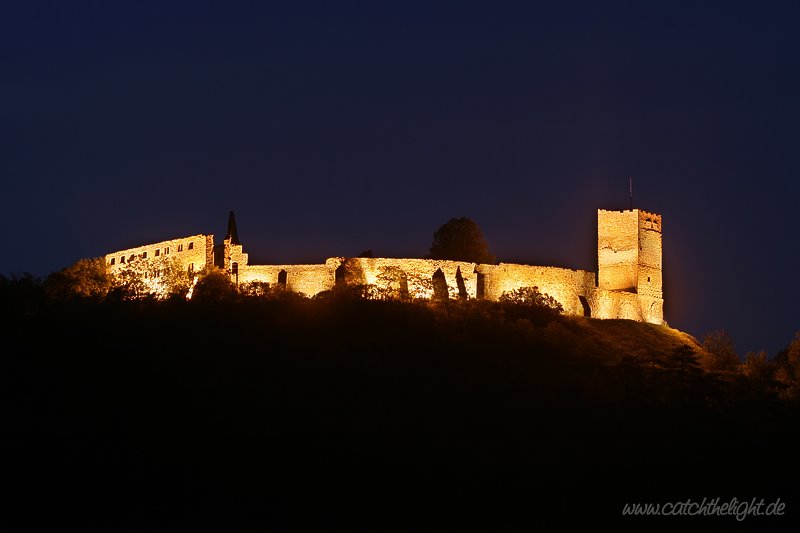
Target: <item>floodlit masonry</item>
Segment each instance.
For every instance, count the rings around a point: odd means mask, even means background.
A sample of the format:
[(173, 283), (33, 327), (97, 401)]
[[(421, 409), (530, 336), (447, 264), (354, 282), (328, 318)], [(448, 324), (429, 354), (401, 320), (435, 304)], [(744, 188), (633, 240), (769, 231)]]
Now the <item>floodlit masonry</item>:
[(503, 293), (526, 287), (535, 287), (554, 298), (563, 306), (565, 314), (608, 319), (619, 318), (663, 324), (662, 259), (662, 216), (637, 209), (622, 211), (598, 210), (598, 273), (552, 267), (502, 263), (484, 264), (444, 260), (357, 257), (333, 257), (320, 264), (294, 265), (250, 265), (239, 240), (234, 215), (230, 212), (227, 234), (221, 245), (214, 245), (213, 234), (200, 234), (118, 251), (105, 256), (109, 271), (117, 274), (134, 264), (141, 267), (143, 281), (158, 293), (161, 270), (158, 266), (168, 259), (175, 268), (181, 268), (192, 274), (212, 265), (228, 272), (236, 285), (258, 282), (271, 286), (278, 286), (311, 297), (340, 285), (371, 285), (387, 294), (401, 294), (419, 298), (432, 298), (435, 286), (443, 290), (442, 275), (448, 297), (498, 300)]

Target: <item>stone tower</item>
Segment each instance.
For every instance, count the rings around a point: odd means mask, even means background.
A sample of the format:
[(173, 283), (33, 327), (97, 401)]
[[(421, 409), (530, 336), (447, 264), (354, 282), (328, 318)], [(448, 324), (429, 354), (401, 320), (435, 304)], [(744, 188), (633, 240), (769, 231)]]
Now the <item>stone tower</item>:
[(637, 209), (622, 211), (614, 211), (598, 210), (598, 289), (632, 292), (647, 297), (662, 299), (662, 216)]
[(226, 234), (222, 244), (214, 246), (214, 265), (227, 271), (232, 274), (232, 280), (238, 282), (239, 268), (247, 265), (248, 261), (248, 254), (243, 253), (243, 247), (240, 242), (234, 212), (230, 210), (229, 214)]

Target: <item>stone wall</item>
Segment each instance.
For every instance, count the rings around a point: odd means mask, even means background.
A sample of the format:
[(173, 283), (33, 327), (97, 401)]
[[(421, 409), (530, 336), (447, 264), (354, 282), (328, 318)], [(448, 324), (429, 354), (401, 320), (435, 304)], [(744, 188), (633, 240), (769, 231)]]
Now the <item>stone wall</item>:
[(258, 281), (278, 286), (281, 272), (285, 272), (285, 285), (287, 289), (311, 297), (338, 284), (357, 285), (372, 285), (381, 289), (396, 289), (403, 284), (411, 297), (431, 298), (433, 294), (433, 276), (438, 269), (443, 272), (450, 299), (459, 298), (459, 272), (463, 283), (463, 290), (468, 298), (482, 298), (497, 301), (503, 293), (524, 287), (538, 287), (540, 291), (553, 297), (563, 306), (565, 314), (608, 319), (620, 318), (657, 323), (663, 323), (663, 299), (624, 291), (615, 291), (595, 288), (595, 273), (586, 271), (549, 267), (512, 264), (486, 265), (454, 261), (414, 259), (376, 258), (330, 258), (324, 264), (308, 265), (249, 265), (239, 268), (239, 283)]
[(387, 289), (399, 271), (404, 275), (410, 297), (429, 298), (433, 295), (433, 274), (440, 269), (444, 275), (450, 299), (459, 297), (458, 286), (458, 274), (460, 273), (467, 298), (476, 298), (477, 278), (475, 271), (476, 264), (472, 263), (446, 260), (378, 258), (340, 258), (339, 263), (345, 262), (348, 267), (352, 266), (357, 271), (363, 272), (363, 283)]
[(248, 266), (248, 254), (243, 252), (243, 245), (233, 245), (229, 239), (225, 239), (223, 245), (223, 268), (232, 274), (235, 282), (238, 276), (240, 280), (239, 272)]
[(131, 263), (148, 262), (169, 258), (176, 260), (183, 268), (197, 272), (203, 269), (207, 265), (213, 265), (213, 235), (198, 234), (196, 235), (169, 240), (119, 251), (106, 255), (105, 260), (109, 270), (113, 274), (129, 266)]
[[(311, 297), (323, 291), (333, 289), (334, 279), (334, 270), (327, 264), (314, 264), (312, 265), (247, 265), (239, 267), (239, 283), (261, 282), (267, 283), (271, 286), (284, 285), (286, 289)], [(282, 276), (281, 272), (286, 273)]]
[(663, 300), (659, 298), (644, 296), (629, 292), (621, 291), (612, 291), (598, 288), (591, 292), (590, 305), (592, 309), (592, 317), (607, 319), (627, 319), (658, 324), (663, 324)]
[(598, 288), (612, 290), (635, 291), (638, 283), (638, 254), (639, 250), (638, 233), (638, 210), (628, 211), (612, 211), (598, 210)]
[(497, 300), (504, 293), (523, 287), (535, 286), (560, 302), (568, 314), (585, 315), (585, 310), (580, 298), (585, 298), (587, 305), (595, 286), (595, 274), (590, 272), (558, 268), (512, 264), (486, 265), (455, 261), (400, 258), (329, 258), (324, 265), (250, 265), (239, 269), (239, 282), (244, 283), (256, 281), (277, 284), (280, 271), (286, 272), (286, 288), (311, 297), (338, 284), (359, 285), (372, 285), (381, 289), (396, 289), (402, 284), (413, 298), (431, 298), (433, 294), (433, 276), (439, 269), (443, 273), (450, 299), (455, 299), (462, 295), (473, 299), (478, 297), (479, 277), (483, 282), (482, 299)]
[(501, 263), (497, 265), (480, 265), (477, 270), (485, 276), (485, 299), (496, 300), (505, 292), (509, 292), (524, 287), (537, 287), (540, 291), (549, 295), (556, 299), (564, 308), (565, 313), (573, 315), (585, 315), (585, 310), (580, 298), (584, 297), (588, 305), (588, 299), (595, 286), (595, 275), (591, 272), (550, 267)]
[(370, 258), (329, 258), (324, 264), (310, 265), (249, 265), (239, 268), (239, 283), (265, 282), (271, 285), (278, 284), (278, 277), (281, 271), (286, 272), (286, 288), (312, 297), (320, 292), (332, 289), (337, 283), (337, 269), (344, 268), (346, 272), (340, 272), (339, 283), (351, 285), (373, 285), (382, 289), (395, 289), (400, 277), (411, 297), (430, 298), (433, 292), (432, 277), (437, 270), (442, 270), (448, 287), (450, 298), (458, 298), (458, 275), (460, 271), (467, 297), (476, 298), (476, 282), (475, 263), (418, 259)]

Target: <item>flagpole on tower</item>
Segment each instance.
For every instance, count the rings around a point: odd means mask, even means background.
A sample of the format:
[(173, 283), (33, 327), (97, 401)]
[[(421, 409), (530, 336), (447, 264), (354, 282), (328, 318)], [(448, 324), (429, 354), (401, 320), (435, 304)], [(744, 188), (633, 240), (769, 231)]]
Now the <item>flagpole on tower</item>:
[(632, 211), (633, 207), (633, 194), (632, 177), (629, 177), (629, 207)]

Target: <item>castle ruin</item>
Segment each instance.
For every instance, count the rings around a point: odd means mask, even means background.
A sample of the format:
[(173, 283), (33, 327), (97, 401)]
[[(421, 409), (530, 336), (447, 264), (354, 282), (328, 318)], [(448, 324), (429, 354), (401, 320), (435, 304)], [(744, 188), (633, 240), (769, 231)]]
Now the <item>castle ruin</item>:
[[(598, 210), (598, 272), (506, 263), (482, 264), (446, 260), (357, 257), (333, 257), (320, 264), (292, 265), (250, 265), (239, 240), (234, 215), (230, 213), (227, 233), (222, 244), (215, 246), (213, 234), (202, 234), (150, 244), (107, 254), (105, 260), (110, 272), (115, 275), (132, 264), (155, 265), (167, 258), (191, 275), (213, 265), (228, 272), (233, 282), (238, 285), (258, 282), (280, 287), (311, 297), (340, 285), (368, 285), (418, 298), (432, 298), (437, 284), (441, 291), (442, 275), (446, 284), (447, 297), (498, 300), (503, 293), (526, 287), (535, 287), (556, 299), (563, 307), (565, 314), (607, 319), (619, 318), (659, 324), (663, 324), (662, 251), (662, 216), (637, 209), (621, 211)], [(160, 272), (158, 268), (149, 268), (144, 282), (157, 287)]]

